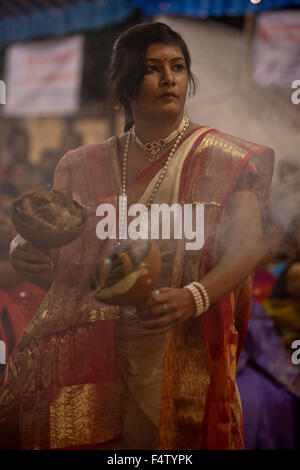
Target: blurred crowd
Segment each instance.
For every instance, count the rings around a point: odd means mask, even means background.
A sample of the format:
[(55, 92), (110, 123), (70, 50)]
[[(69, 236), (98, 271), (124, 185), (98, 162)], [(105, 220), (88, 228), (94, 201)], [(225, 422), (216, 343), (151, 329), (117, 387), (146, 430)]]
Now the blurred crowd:
[(7, 163), (3, 164), (0, 169), (0, 176), (8, 180), (21, 193), (27, 190), (45, 186), (51, 184), (55, 167), (61, 157), (69, 150), (79, 147), (83, 145), (83, 137), (72, 125), (66, 124), (64, 131), (57, 148), (45, 148), (39, 157), (37, 163), (33, 164), (30, 159), (31, 149), (31, 144), (30, 137), (26, 130), (18, 126), (12, 128), (6, 143), (6, 159)]
[[(246, 449), (293, 449), (299, 446), (300, 424), (299, 402), (300, 396), (300, 381), (299, 366), (292, 363), (293, 342), (300, 339), (300, 167), (293, 158), (285, 158), (280, 164), (274, 181), (269, 210), (263, 221), (265, 246), (263, 260), (252, 276), (253, 286), (252, 311), (245, 345), (238, 363), (237, 372), (237, 381), (241, 396), (244, 417)], [(10, 219), (10, 207), (14, 199), (27, 190), (51, 184), (55, 167), (58, 161), (66, 151), (82, 145), (82, 137), (73, 127), (67, 127), (57, 149), (45, 149), (36, 165), (30, 163), (30, 138), (23, 128), (15, 127), (7, 140), (8, 164), (1, 167), (0, 182), (0, 339), (6, 344), (6, 361), (47, 292), (47, 288), (24, 279), (9, 264), (9, 245), (16, 233)]]
[[(300, 364), (300, 346), (298, 346), (299, 353), (295, 355), (295, 341), (300, 340), (300, 166), (292, 159), (287, 158), (280, 162), (277, 178), (274, 179), (269, 209), (263, 222), (264, 228), (264, 257), (252, 276), (253, 285), (252, 310), (245, 344), (238, 365), (237, 381), (242, 401), (244, 420), (246, 450), (283, 450), (299, 448), (300, 442)], [(293, 362), (292, 357), (299, 358), (298, 364)]]
[[(68, 150), (76, 148), (83, 144), (83, 136), (71, 126), (67, 125), (57, 148), (44, 149), (37, 163), (33, 165), (30, 160), (31, 148), (30, 136), (24, 129), (18, 126), (13, 127), (6, 142), (7, 163), (0, 166), (0, 338), (5, 344), (5, 363), (19, 339), (41, 303), (47, 292), (47, 288), (42, 281), (39, 285), (24, 278), (14, 270), (9, 261), (9, 248), (11, 240), (15, 237), (16, 232), (10, 218), (10, 213), (12, 202), (24, 192), (38, 188), (51, 186), (55, 168), (59, 160)], [(6, 364), (0, 364), (0, 375)]]

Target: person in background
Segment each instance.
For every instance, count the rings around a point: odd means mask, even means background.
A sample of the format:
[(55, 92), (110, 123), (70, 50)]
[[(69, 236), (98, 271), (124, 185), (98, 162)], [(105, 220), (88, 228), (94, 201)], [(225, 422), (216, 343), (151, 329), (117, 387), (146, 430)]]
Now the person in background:
[(80, 132), (75, 129), (74, 124), (70, 123), (66, 123), (66, 125), (63, 133), (61, 137), (59, 149), (59, 156), (64, 155), (67, 151), (81, 147), (83, 144), (83, 136)]
[(42, 176), (43, 184), (51, 184), (55, 168), (60, 158), (61, 154), (58, 150), (52, 149), (48, 148), (50, 149), (45, 149), (42, 153), (39, 160), (39, 168)]
[(281, 338), (284, 345), (289, 348), (292, 342), (296, 339), (300, 339), (300, 217), (298, 213), (288, 228), (284, 242), (285, 262), (285, 266), (280, 273), (274, 284), (272, 291), (264, 306), (268, 314), (273, 320), (276, 328)]
[(292, 351), (285, 348), (277, 331), (274, 322), (261, 304), (252, 301), (251, 315), (246, 340), (237, 365), (237, 382), (241, 398), (244, 420), (245, 450), (291, 450), (296, 448), (296, 428), (299, 424), (296, 413), (300, 398), (300, 375), (299, 366), (293, 364), (291, 360)]
[[(270, 267), (270, 261), (282, 261), (278, 276), (273, 275), (269, 283), (265, 274), (265, 285), (261, 284), (263, 279), (256, 274), (254, 287), (254, 297), (246, 340), (238, 363), (237, 374), (237, 381), (241, 397), (245, 427), (245, 448), (249, 450), (287, 450), (296, 449), (299, 444), (300, 432), (300, 415), (299, 411), (300, 397), (300, 366), (292, 363), (292, 344), (295, 339), (300, 339), (300, 218), (297, 214), (284, 234), (279, 230), (279, 236), (276, 243), (271, 242), (271, 247), (266, 244), (265, 269), (267, 274)], [(255, 292), (260, 289), (259, 295)]]
[(277, 273), (283, 269), (285, 265), (285, 261), (283, 255), (284, 232), (281, 226), (277, 224), (270, 218), (269, 214), (266, 214), (263, 221), (264, 233), (264, 246), (263, 250), (264, 254), (261, 261), (255, 270), (252, 275), (252, 299), (261, 304), (265, 302), (269, 296), (272, 290), (277, 277)]
[(291, 190), (299, 190), (299, 187), (297, 183), (300, 173), (300, 165), (296, 162), (296, 158), (292, 159), (292, 158), (287, 157), (279, 162), (278, 173), (278, 184), (280, 192), (287, 192), (287, 188)]
[(5, 171), (5, 175), (6, 179), (12, 183), (17, 189), (21, 193), (31, 188), (32, 188), (32, 177), (35, 170), (34, 166), (27, 161), (17, 161), (12, 163), (11, 163), (6, 167)]
[[(299, 213), (300, 203), (300, 165), (294, 160), (287, 159), (280, 162), (278, 169), (278, 178), (272, 189), (269, 207), (269, 214), (270, 218), (283, 232), (284, 236), (288, 236), (288, 231), (294, 219), (295, 215)], [(286, 245), (287, 249), (289, 246), (287, 243)]]
[(60, 140), (59, 147), (57, 148), (47, 148), (43, 150), (40, 156), (39, 161), (38, 167), (40, 175), (41, 186), (46, 185), (50, 185), (52, 182), (54, 170), (60, 159), (67, 151), (71, 149), (75, 149), (83, 145), (83, 136), (74, 128), (72, 124), (66, 124), (65, 128)]
[(29, 161), (30, 149), (30, 138), (28, 133), (23, 129), (19, 126), (14, 126), (11, 130), (6, 144), (7, 152), (8, 153), (7, 164), (10, 165), (16, 163), (21, 163)]
[(300, 206), (300, 167), (295, 161), (286, 159), (280, 162), (278, 169), (278, 176), (277, 180), (273, 186), (268, 211), (265, 215), (264, 220), (264, 256), (260, 264), (254, 272), (252, 276), (253, 286), (253, 299), (260, 303), (265, 302), (271, 293), (275, 282), (282, 272), (287, 269), (289, 263), (297, 257), (295, 250), (300, 243), (296, 239), (299, 232), (296, 221)]
[(5, 342), (6, 352), (6, 361), (7, 361), (19, 339), (41, 303), (46, 295), (48, 285), (41, 281), (37, 280), (30, 282), (14, 269), (9, 260), (9, 246), (12, 239), (16, 234), (15, 229), (11, 221), (10, 214), (11, 206), (15, 198), (19, 196), (19, 191), (8, 180), (0, 179), (0, 339)]

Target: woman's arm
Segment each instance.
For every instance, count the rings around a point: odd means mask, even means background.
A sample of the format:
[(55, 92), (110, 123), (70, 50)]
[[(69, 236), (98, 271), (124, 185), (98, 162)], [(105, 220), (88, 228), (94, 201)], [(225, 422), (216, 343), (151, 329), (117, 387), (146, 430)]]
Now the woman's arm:
[[(54, 268), (58, 258), (59, 249), (43, 252), (31, 244), (18, 234), (12, 241), (10, 245), (10, 260), (13, 267), (24, 277), (28, 280), (37, 284), (42, 287), (49, 288), (54, 278), (55, 269)], [(53, 188), (62, 192), (69, 196), (70, 189), (69, 184), (69, 175), (67, 163), (65, 155), (57, 165), (54, 176)]]
[(56, 254), (54, 250), (45, 253), (33, 246), (18, 234), (12, 241), (10, 245), (10, 261), (12, 268), (18, 272), (22, 281), (27, 280), (32, 282), (44, 288), (49, 288), (53, 282), (54, 272), (54, 266)]
[(263, 241), (260, 211), (255, 193), (248, 191), (242, 191), (234, 193), (226, 209), (222, 226), (223, 237), (221, 234), (221, 241), (224, 253), (219, 262), (201, 281), (207, 291), (212, 303), (218, 300), (237, 286), (253, 271), (262, 258), (263, 252)]
[[(214, 268), (203, 277), (200, 281), (206, 289), (212, 304), (239, 285), (254, 269), (262, 257), (262, 230), (260, 212), (255, 192), (247, 191), (234, 192), (226, 208), (220, 231), (220, 240), (223, 250), (223, 254)], [(158, 334), (167, 331), (177, 323), (192, 317), (195, 312), (194, 301), (192, 295), (187, 289), (161, 288), (158, 293), (154, 292), (144, 304), (139, 306), (142, 324), (150, 334)]]

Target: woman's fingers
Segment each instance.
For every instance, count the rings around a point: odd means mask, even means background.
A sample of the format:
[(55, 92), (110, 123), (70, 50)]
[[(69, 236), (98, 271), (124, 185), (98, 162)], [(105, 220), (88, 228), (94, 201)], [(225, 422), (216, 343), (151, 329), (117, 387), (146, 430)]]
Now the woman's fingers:
[(153, 336), (157, 335), (164, 334), (170, 331), (174, 328), (174, 324), (170, 325), (171, 326), (155, 329), (144, 329), (143, 335), (146, 336)]
[(152, 307), (153, 305), (160, 304), (167, 302), (168, 302), (169, 298), (170, 291), (173, 289), (169, 288), (161, 288), (153, 291), (152, 292), (148, 298), (146, 302), (146, 306), (148, 307)]
[(193, 299), (189, 292), (184, 289), (170, 288), (162, 288), (158, 291), (154, 291), (149, 298), (144, 308), (140, 309), (138, 315), (141, 326), (146, 330), (154, 334), (161, 334), (171, 329), (180, 323), (188, 319), (193, 315), (195, 308)]
[(149, 309), (149, 311), (152, 316), (162, 316), (168, 313), (169, 312), (173, 311), (173, 307), (170, 302), (168, 298), (167, 301), (162, 303), (152, 305)]
[(168, 301), (168, 296), (166, 296), (166, 293), (163, 297), (159, 292), (160, 291), (153, 291), (146, 300), (138, 304), (136, 307), (140, 315), (143, 316), (146, 314), (148, 314), (150, 309), (154, 306), (165, 302)]
[(183, 312), (180, 311), (176, 309), (172, 309), (174, 310), (170, 310), (162, 315), (154, 316), (151, 312), (148, 316), (140, 317), (140, 321), (143, 327), (149, 329), (154, 329), (159, 328), (166, 327), (172, 324), (176, 323), (181, 319)]
[(43, 264), (50, 263), (52, 259), (52, 257), (42, 252), (35, 250), (31, 250), (23, 248), (17, 248), (11, 255), (12, 258), (27, 262), (32, 262), (39, 263)]
[(16, 237), (12, 243), (10, 253), (11, 262), (15, 269), (24, 275), (28, 274), (32, 274), (45, 273), (51, 271), (53, 268), (54, 263), (52, 254), (49, 252), (44, 252), (36, 248), (25, 240), (20, 237)]
[(144, 319), (148, 318), (153, 318), (153, 316), (160, 316), (165, 314), (167, 310), (171, 309), (170, 299), (170, 295), (169, 293), (171, 289), (169, 288), (164, 288), (165, 290), (162, 294), (158, 291), (153, 291), (147, 299), (146, 301), (138, 305), (138, 313), (140, 318)]
[(43, 264), (39, 263), (40, 264), (34, 263), (27, 263), (20, 260), (19, 260), (17, 264), (17, 266), (18, 270), (24, 273), (33, 273), (31, 274), (39, 273), (43, 273), (48, 271), (52, 269), (52, 267), (51, 263), (47, 263)]

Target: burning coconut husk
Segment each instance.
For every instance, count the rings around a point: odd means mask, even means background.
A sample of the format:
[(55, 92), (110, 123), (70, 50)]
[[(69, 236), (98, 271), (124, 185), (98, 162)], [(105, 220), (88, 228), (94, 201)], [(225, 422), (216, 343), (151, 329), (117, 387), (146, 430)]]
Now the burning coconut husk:
[(24, 223), (30, 224), (42, 230), (64, 231), (71, 230), (81, 225), (84, 220), (84, 211), (82, 206), (76, 204), (61, 192), (56, 190), (49, 191), (41, 190), (36, 190), (24, 194), (15, 201), (15, 209), (16, 213)]
[(150, 240), (128, 240), (115, 248), (96, 264), (95, 268), (88, 281), (88, 286), (91, 293), (96, 299), (104, 303), (119, 305), (135, 305), (146, 299), (150, 293), (156, 286), (159, 277), (161, 266), (161, 258), (159, 249), (157, 244)]

